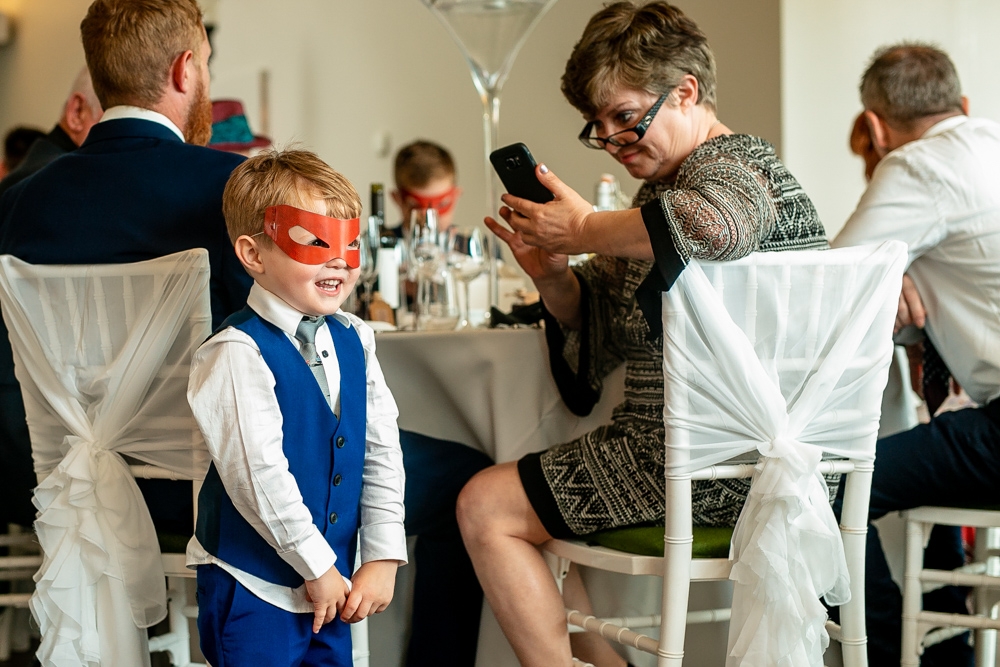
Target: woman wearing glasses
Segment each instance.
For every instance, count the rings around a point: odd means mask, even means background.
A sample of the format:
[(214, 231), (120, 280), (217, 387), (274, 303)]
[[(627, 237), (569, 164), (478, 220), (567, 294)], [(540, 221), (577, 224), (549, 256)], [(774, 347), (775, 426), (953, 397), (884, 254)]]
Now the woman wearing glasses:
[[(551, 575), (535, 547), (553, 537), (570, 538), (609, 528), (664, 520), (664, 455), (661, 298), (691, 258), (729, 261), (756, 251), (827, 247), (825, 233), (810, 200), (764, 139), (734, 133), (717, 119), (715, 108), (715, 62), (703, 32), (676, 8), (660, 1), (638, 7), (629, 1), (606, 6), (591, 19), (566, 66), (561, 89), (587, 122), (579, 138), (587, 147), (604, 150), (643, 183), (629, 211), (594, 213), (592, 206), (541, 165), (535, 173), (556, 199), (542, 206), (506, 195), (500, 214), (514, 232), (488, 218), (487, 225), (506, 242), (543, 297), (553, 374), (568, 407), (586, 414), (598, 399), (603, 378), (622, 362), (626, 363), (625, 402), (616, 409), (612, 423), (574, 441), (513, 463), (493, 466), (472, 479), (459, 497), (459, 519), (464, 538), (491, 606), (523, 665), (571, 665), (563, 605)], [(695, 525), (733, 525), (748, 491), (748, 480), (695, 482), (693, 503)], [(574, 654), (599, 666), (625, 664), (606, 644), (590, 635), (574, 635)], [(592, 260), (570, 271), (566, 255), (598, 252)], [(570, 576), (566, 591), (579, 590), (579, 579)]]

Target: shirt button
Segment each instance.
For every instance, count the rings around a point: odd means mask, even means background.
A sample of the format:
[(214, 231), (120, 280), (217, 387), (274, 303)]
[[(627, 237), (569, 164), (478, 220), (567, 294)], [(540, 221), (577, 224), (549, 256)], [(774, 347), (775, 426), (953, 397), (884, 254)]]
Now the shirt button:
[(322, 356), (322, 357), (327, 358), (329, 355), (328, 351), (325, 350), (321, 352)]
[(347, 439), (343, 436), (338, 436), (336, 440), (336, 445), (338, 448), (342, 448), (345, 444)]
[(342, 481), (342, 477), (340, 474), (336, 474), (333, 479), (333, 484), (334, 486), (338, 486), (340, 485)]
[(335, 513), (331, 513), (329, 519), (331, 524), (336, 524), (338, 520), (338, 515)]

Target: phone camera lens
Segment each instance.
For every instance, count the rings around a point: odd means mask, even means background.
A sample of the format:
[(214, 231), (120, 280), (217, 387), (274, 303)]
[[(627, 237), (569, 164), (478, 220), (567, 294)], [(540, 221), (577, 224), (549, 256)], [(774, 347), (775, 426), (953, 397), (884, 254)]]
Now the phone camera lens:
[(516, 156), (512, 156), (507, 158), (506, 162), (508, 169), (514, 169), (518, 168), (521, 164), (520, 157)]

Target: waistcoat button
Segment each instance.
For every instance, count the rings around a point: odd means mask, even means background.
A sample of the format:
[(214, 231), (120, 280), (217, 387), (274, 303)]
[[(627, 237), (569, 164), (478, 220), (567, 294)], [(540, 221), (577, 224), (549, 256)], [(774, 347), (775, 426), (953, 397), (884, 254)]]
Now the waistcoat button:
[(341, 474), (336, 474), (333, 479), (333, 484), (334, 486), (338, 486), (342, 483), (342, 478)]
[(331, 513), (329, 519), (331, 524), (336, 524), (338, 520), (338, 515), (335, 513)]
[(336, 440), (336, 445), (338, 448), (342, 448), (345, 444), (347, 439), (343, 436), (338, 436)]

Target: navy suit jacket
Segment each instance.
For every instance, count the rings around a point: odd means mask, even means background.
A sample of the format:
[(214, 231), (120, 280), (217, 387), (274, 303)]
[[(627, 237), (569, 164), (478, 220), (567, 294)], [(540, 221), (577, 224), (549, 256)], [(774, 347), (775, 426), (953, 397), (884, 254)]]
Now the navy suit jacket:
[[(227, 233), (221, 208), (222, 191), (232, 171), (245, 159), (241, 156), (183, 143), (169, 128), (148, 120), (118, 119), (95, 124), (82, 147), (57, 159), (31, 177), (14, 186), (0, 197), (0, 254), (10, 254), (33, 264), (98, 264), (142, 261), (197, 247), (208, 249), (211, 268), (210, 284), (213, 327), (244, 306), (252, 282), (235, 255)], [(14, 506), (22, 509), (12, 519), (22, 524), (26, 512), (33, 516), (29, 495), (23, 493), (25, 482), (34, 487), (30, 450), (19, 387), (13, 373), (13, 362), (5, 326), (0, 333), (0, 470), (0, 499), (10, 490)]]

